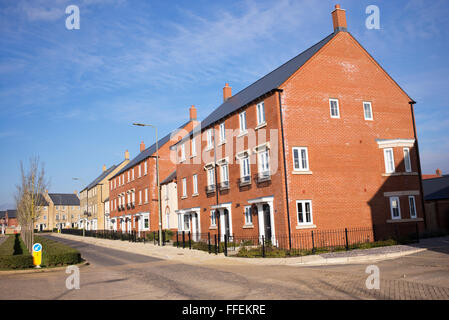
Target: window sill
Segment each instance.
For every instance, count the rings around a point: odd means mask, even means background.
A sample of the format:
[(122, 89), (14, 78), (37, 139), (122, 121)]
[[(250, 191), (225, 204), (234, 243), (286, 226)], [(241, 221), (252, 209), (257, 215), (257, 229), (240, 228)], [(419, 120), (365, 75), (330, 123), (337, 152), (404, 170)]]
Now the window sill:
[(255, 130), (258, 130), (259, 129), (267, 126), (267, 124), (268, 123), (264, 122), (259, 124), (255, 127)]
[(210, 226), (209, 229), (211, 230), (215, 230), (218, 228), (215, 226)]
[(182, 163), (186, 161), (186, 158), (183, 158), (179, 160), (179, 163)]
[(411, 218), (409, 219), (390, 219), (385, 222), (388, 223), (395, 223), (412, 222), (419, 222), (424, 221), (423, 218)]
[(254, 228), (254, 225), (252, 224), (246, 224), (242, 227), (245, 229), (250, 229)]
[(226, 144), (227, 140), (226, 142), (226, 138), (225, 140), (221, 141), (216, 145), (219, 146)]
[(241, 132), (236, 136), (238, 137), (242, 137), (248, 134), (248, 131), (246, 130), (242, 132)]
[(382, 176), (389, 177), (389, 176), (393, 176), (410, 175), (418, 175), (418, 173), (416, 172), (395, 172), (391, 173), (382, 173)]
[[(196, 197), (200, 194), (196, 193), (191, 195), (193, 196), (191, 197)], [(187, 198), (187, 197), (186, 196), (186, 198)]]
[(292, 171), (292, 174), (297, 175), (310, 175), (314, 172), (310, 171)]
[(206, 147), (204, 151), (207, 152), (213, 150), (213, 146), (208, 146), (210, 147)]
[(186, 199), (188, 197), (186, 196), (182, 196), (181, 199)]
[(194, 154), (189, 157), (192, 158), (193, 158), (197, 156), (197, 154)]
[(296, 225), (296, 229), (309, 229), (316, 228), (316, 225), (312, 224), (308, 225)]

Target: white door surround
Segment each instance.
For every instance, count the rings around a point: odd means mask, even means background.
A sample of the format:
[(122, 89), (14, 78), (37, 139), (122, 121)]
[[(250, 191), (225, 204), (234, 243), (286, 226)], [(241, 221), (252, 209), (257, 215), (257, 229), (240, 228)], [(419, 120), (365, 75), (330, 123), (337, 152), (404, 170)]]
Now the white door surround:
[(258, 218), (259, 233), (259, 237), (264, 236), (265, 238), (265, 224), (263, 210), (263, 205), (266, 204), (268, 205), (270, 210), (271, 238), (271, 243), (276, 244), (275, 230), (274, 213), (274, 208), (273, 204), (274, 200), (274, 196), (269, 196), (267, 197), (263, 197), (252, 199), (247, 202), (250, 204), (254, 204), (257, 206)]
[(229, 234), (231, 235), (233, 234), (232, 221), (232, 212), (231, 208), (232, 206), (232, 202), (227, 202), (229, 203), (224, 203), (216, 205), (211, 206), (211, 209), (216, 209), (219, 211), (220, 227), (220, 241), (224, 241), (224, 236), (226, 231), (225, 228), (225, 214), (224, 216), (225, 208), (228, 212), (229, 226)]

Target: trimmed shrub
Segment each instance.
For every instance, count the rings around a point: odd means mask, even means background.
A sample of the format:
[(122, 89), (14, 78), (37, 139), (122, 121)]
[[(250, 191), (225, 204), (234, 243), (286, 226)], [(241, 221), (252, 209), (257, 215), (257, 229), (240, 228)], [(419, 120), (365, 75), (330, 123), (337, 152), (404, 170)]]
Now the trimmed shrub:
[(62, 243), (45, 238), (46, 237), (36, 236), (34, 241), (42, 244), (42, 266), (59, 266), (76, 264), (82, 261), (80, 252), (77, 250), (66, 245)]
[(22, 269), (29, 268), (33, 266), (33, 261), (32, 257), (29, 253), (19, 234), (15, 234), (10, 236), (4, 241), (0, 247), (0, 269)]

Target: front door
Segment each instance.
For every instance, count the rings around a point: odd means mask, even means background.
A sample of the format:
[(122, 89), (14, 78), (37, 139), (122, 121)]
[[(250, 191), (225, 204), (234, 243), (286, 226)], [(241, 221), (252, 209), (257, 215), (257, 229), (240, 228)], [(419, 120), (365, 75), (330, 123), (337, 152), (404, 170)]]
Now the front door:
[(226, 209), (224, 209), (224, 226), (224, 234), (226, 234), (229, 240), (230, 232), (230, 226), (229, 215), (229, 211)]
[(263, 210), (264, 228), (264, 235), (266, 240), (271, 240), (272, 235), (271, 226), (271, 220), (270, 209), (269, 205), (265, 204), (263, 206)]

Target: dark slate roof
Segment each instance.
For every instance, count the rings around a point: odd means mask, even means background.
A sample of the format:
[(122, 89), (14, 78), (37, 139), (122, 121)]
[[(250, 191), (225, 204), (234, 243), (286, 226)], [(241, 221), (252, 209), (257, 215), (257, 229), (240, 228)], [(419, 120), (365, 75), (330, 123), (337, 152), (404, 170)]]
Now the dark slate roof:
[[(154, 143), (154, 144), (147, 148), (138, 155), (133, 159), (125, 166), (111, 178), (111, 179), (117, 176), (136, 165), (140, 162), (144, 160), (153, 155), (156, 151), (156, 143)], [(159, 140), (158, 141), (158, 147), (160, 148), (165, 144), (170, 141), (171, 136), (175, 134), (185, 127), (190, 121), (189, 119), (189, 121), (185, 123), (178, 128), (172, 132), (171, 132)]]
[[(266, 75), (228, 99), (204, 119), (201, 123), (201, 128), (202, 130), (215, 123), (226, 116), (234, 112), (267, 93), (268, 93), (276, 89), (288, 79), (300, 68), (318, 51), (334, 37), (336, 33), (332, 33), (317, 43), (290, 60)], [(190, 137), (193, 133), (192, 131), (179, 142), (184, 141)]]
[(175, 178), (176, 180), (176, 170), (174, 170), (168, 177), (163, 180), (160, 184), (166, 184), (174, 180)]
[(5, 218), (6, 212), (7, 211), (0, 211), (0, 219)]
[(422, 180), (423, 185), (424, 199), (426, 200), (430, 200), (449, 199), (449, 175), (444, 175), (441, 177), (435, 178)]
[(109, 174), (118, 166), (116, 165), (114, 165), (112, 166), (103, 172), (95, 179), (86, 187), (79, 192), (81, 192), (87, 189), (90, 189), (97, 185), (99, 183)]
[(40, 206), (48, 206), (49, 204), (43, 195), (39, 195), (41, 196), (39, 197), (38, 201), (37, 201)]
[(73, 193), (66, 194), (60, 193), (48, 193), (49, 196), (55, 205), (61, 205), (78, 206), (80, 205), (80, 201), (77, 195)]
[(13, 209), (15, 210), (8, 209), (7, 211), (6, 209), (7, 216), (8, 214), (8, 219), (12, 218), (16, 218), (17, 216), (17, 210)]

